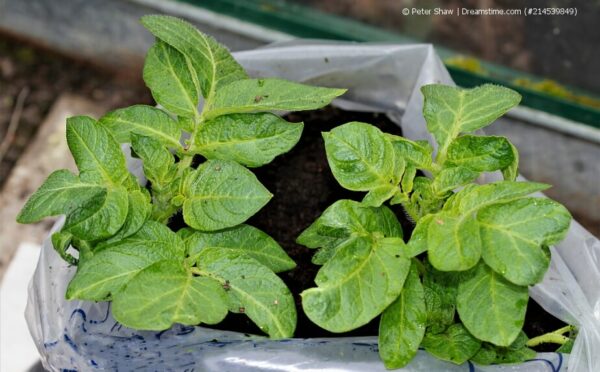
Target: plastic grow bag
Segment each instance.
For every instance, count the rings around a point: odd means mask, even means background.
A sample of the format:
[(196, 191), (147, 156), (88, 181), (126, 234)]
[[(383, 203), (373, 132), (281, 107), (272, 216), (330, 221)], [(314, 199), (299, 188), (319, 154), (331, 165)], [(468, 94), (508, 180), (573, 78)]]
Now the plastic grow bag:
[[(64, 300), (65, 287), (76, 271), (60, 259), (47, 240), (44, 244), (36, 271), (30, 285), (26, 316), (31, 333), (40, 352), (44, 366), (51, 371), (79, 370), (240, 371), (385, 371), (384, 367), (378, 356), (376, 337), (317, 339), (294, 339), (274, 341), (261, 337), (197, 327), (175, 326), (164, 332), (137, 331), (120, 326), (111, 316), (110, 304)], [(434, 82), (452, 84), (452, 80), (430, 45), (355, 44), (297, 41), (235, 54), (236, 58), (245, 66), (251, 75), (259, 77), (276, 76), (292, 80), (327, 86), (349, 88), (349, 92), (335, 104), (343, 108), (387, 113), (402, 128), (406, 137), (420, 139), (428, 137), (421, 113), (422, 106), (421, 85)], [(541, 353), (533, 360), (518, 365), (480, 366), (469, 363), (459, 366), (438, 360), (421, 350), (405, 371), (445, 370), (450, 371), (560, 371), (600, 371), (600, 242), (577, 223), (573, 222), (566, 239), (552, 250), (551, 266), (543, 282), (530, 289), (531, 296), (550, 313), (566, 322), (577, 325), (580, 330), (571, 354)], [(139, 169), (139, 164), (131, 163), (130, 169)], [(53, 229), (60, 229), (60, 221)]]

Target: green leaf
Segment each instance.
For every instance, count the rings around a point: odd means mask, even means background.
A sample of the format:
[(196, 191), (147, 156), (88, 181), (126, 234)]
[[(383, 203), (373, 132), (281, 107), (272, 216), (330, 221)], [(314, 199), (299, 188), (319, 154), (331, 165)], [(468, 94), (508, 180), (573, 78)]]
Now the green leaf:
[(106, 194), (95, 197), (87, 201), (69, 213), (66, 219), (63, 229), (71, 233), (78, 238), (86, 240), (94, 240), (107, 238), (117, 233), (125, 223), (128, 212), (128, 193), (125, 187), (121, 186), (111, 187), (106, 189)]
[(254, 174), (242, 166), (232, 161), (216, 160), (208, 160), (188, 175), (184, 181), (183, 192), (185, 199), (183, 206), (183, 214), (185, 222), (190, 226), (198, 230), (207, 231), (212, 231), (234, 226), (242, 223), (261, 209), (270, 199), (272, 195), (258, 180)]
[(489, 343), (483, 343), (481, 349), (470, 359), (474, 362), (483, 365), (510, 363), (521, 363), (527, 360), (533, 359), (537, 356), (535, 351), (526, 347), (527, 337), (522, 330), (515, 341), (509, 347), (499, 347)]
[(471, 335), (462, 324), (454, 324), (447, 329), (446, 332), (439, 334), (426, 334), (422, 344), (426, 351), (439, 359), (445, 360), (459, 365), (464, 363), (477, 353), (481, 346), (481, 342)]
[(171, 112), (179, 116), (194, 118), (198, 115), (199, 93), (199, 85), (196, 74), (189, 60), (176, 49), (165, 43), (160, 40), (158, 40), (149, 50), (146, 56), (143, 72), (143, 77), (146, 84), (151, 91), (156, 102)]
[(317, 109), (326, 106), (335, 98), (343, 94), (347, 90), (311, 86), (279, 79), (270, 78), (268, 79), (248, 79), (234, 81), (224, 86), (216, 92), (215, 99), (204, 113), (206, 119), (214, 118), (218, 116), (235, 113), (261, 112), (268, 111), (296, 111)]
[(462, 271), (467, 270), (476, 265), (481, 256), (481, 242), (479, 228), (474, 215), (467, 214), (459, 216), (446, 212), (440, 212), (433, 216), (428, 228), (427, 237), (428, 257), (430, 262), (437, 270), (444, 271)]
[(444, 194), (438, 194), (433, 191), (433, 181), (426, 177), (418, 176), (413, 179), (413, 190), (410, 196), (410, 203), (402, 204), (412, 218), (418, 221), (419, 219), (424, 217), (425, 215), (439, 211), (444, 204), (446, 200), (453, 193), (449, 192)]
[[(567, 342), (559, 347), (556, 351), (558, 353), (570, 354), (574, 345), (575, 340), (571, 338), (567, 341)], [(528, 359), (532, 359), (531, 357)]]
[(124, 223), (117, 233), (113, 236), (97, 245), (96, 249), (102, 249), (99, 247), (110, 245), (134, 234), (140, 230), (150, 215), (152, 207), (150, 203), (149, 196), (143, 192), (138, 190), (128, 193), (128, 206), (127, 215)]
[(318, 249), (311, 259), (311, 263), (321, 266), (325, 264), (326, 262), (332, 258), (335, 253), (335, 247), (329, 246), (327, 246), (322, 248)]
[(67, 127), (66, 131), (67, 143), (80, 172), (79, 176), (82, 182), (89, 183), (121, 185), (129, 178), (129, 173), (127, 170), (124, 156), (119, 145), (107, 131), (92, 118), (84, 116), (76, 116), (67, 119)]
[(204, 123), (197, 132), (193, 147), (188, 150), (192, 153), (198, 153), (209, 159), (216, 159), (231, 160), (250, 167), (258, 167), (269, 163), (277, 156), (287, 152), (299, 141), (303, 128), (303, 123), (290, 123), (273, 114), (267, 113), (257, 114), (235, 114), (220, 116)]
[(365, 191), (390, 185), (394, 177), (395, 165), (395, 154), (393, 146), (379, 129), (369, 124), (357, 122), (351, 122), (335, 128), (329, 132), (323, 132), (328, 162), (335, 178), (346, 189), (354, 191)]
[(437, 84), (422, 86), (421, 91), (424, 97), (423, 114), (427, 123), (428, 130), (432, 133), (440, 147), (439, 153), (444, 154), (453, 139), (462, 133), (475, 131), (490, 124), (520, 102), (521, 97), (517, 92), (504, 87), (487, 84), (471, 89), (465, 89)]
[(356, 236), (368, 236), (374, 234), (380, 235), (377, 238), (394, 237), (402, 238), (402, 228), (394, 214), (389, 208), (385, 207), (374, 208), (366, 206), (358, 202), (350, 200), (338, 200), (324, 211), (320, 217), (297, 238), (297, 243), (305, 246), (309, 248), (330, 247), (335, 247), (348, 240)]
[(302, 292), (302, 304), (304, 311), (310, 320), (326, 330), (333, 332), (345, 332), (359, 327), (367, 323), (377, 316), (397, 298), (401, 291), (410, 267), (410, 261), (401, 255), (402, 246), (386, 245), (376, 245), (370, 237), (360, 237), (350, 240), (337, 248), (335, 254), (319, 271), (315, 279), (318, 287), (309, 289)]
[(135, 105), (129, 107), (115, 110), (102, 117), (99, 121), (101, 125), (109, 130), (118, 142), (123, 143), (131, 143), (131, 135), (132, 133), (153, 138), (168, 147), (177, 149), (181, 148), (180, 140), (181, 134), (181, 129), (178, 123), (162, 110), (146, 105)]
[(198, 260), (200, 270), (205, 271), (210, 277), (219, 281), (227, 290), (231, 311), (245, 313), (258, 327), (272, 338), (285, 338), (292, 337), (296, 324), (296, 312), (293, 297), (281, 279), (268, 268), (252, 258), (234, 251), (217, 248), (205, 248), (200, 252)]
[(439, 195), (443, 195), (448, 192), (473, 181), (479, 176), (479, 173), (464, 166), (452, 166), (441, 170), (434, 178), (432, 185), (434, 192)]
[(213, 38), (202, 33), (189, 23), (175, 17), (160, 15), (148, 15), (141, 18), (142, 24), (156, 37), (176, 49), (188, 58), (196, 74), (203, 96), (211, 103), (215, 92), (221, 90), (224, 85), (233, 81), (247, 78), (247, 75), (243, 69), (234, 59), (224, 46), (216, 42)]
[(423, 284), (427, 316), (427, 323), (428, 333), (435, 334), (444, 332), (448, 327), (454, 323), (456, 308), (456, 300), (457, 288), (459, 281), (459, 275), (455, 272), (443, 272), (435, 270), (431, 265), (426, 265), (426, 270), (423, 276)]
[(365, 196), (362, 201), (362, 203), (368, 206), (374, 207), (378, 207), (382, 205), (386, 201), (391, 198), (396, 194), (400, 192), (399, 187), (391, 184), (371, 189)]
[(509, 346), (517, 337), (523, 326), (529, 295), (527, 286), (518, 286), (504, 279), (501, 275), (496, 273), (485, 264), (481, 263), (459, 284), (457, 296), (457, 309), (461, 320), (471, 334), (481, 340), (500, 346)]
[(459, 137), (452, 141), (448, 148), (447, 159), (444, 165), (451, 166), (465, 167), (477, 172), (485, 172), (500, 170), (507, 168), (515, 161), (511, 143), (504, 137), (495, 137), (491, 136), (487, 137), (481, 136), (465, 135)]
[(385, 137), (391, 142), (397, 152), (407, 163), (412, 165), (419, 169), (431, 170), (432, 165), (432, 157), (433, 149), (427, 141), (412, 141), (400, 136), (393, 135), (385, 133)]
[(483, 244), (482, 256), (487, 265), (510, 281), (518, 285), (532, 285), (542, 280), (551, 259), (541, 247), (551, 245), (563, 239), (570, 225), (571, 217), (565, 207), (549, 199), (539, 198), (524, 198), (505, 203), (492, 205), (480, 210), (477, 215), (477, 219), (481, 228), (481, 236)]
[(36, 222), (45, 217), (63, 214), (68, 214), (77, 207), (89, 200), (98, 197), (102, 197), (106, 195), (106, 188), (94, 183), (82, 182), (79, 177), (66, 170), (59, 170), (52, 173), (35, 193), (30, 197), (17, 217), (18, 223), (31, 223)]
[(549, 185), (540, 183), (526, 182), (502, 181), (483, 185), (469, 185), (455, 195), (452, 202), (448, 205), (444, 206), (444, 210), (452, 210), (462, 214), (466, 214), (471, 213), (482, 207), (496, 203), (510, 201), (535, 192), (547, 189)]
[(502, 173), (505, 180), (510, 181), (515, 181), (517, 178), (518, 174), (519, 160), (519, 156), (517, 148), (511, 143), (510, 142), (511, 150), (511, 151), (513, 155), (513, 162), (503, 169), (502, 168)]
[(169, 228), (157, 222), (147, 221), (137, 233), (123, 240), (102, 249), (97, 252), (78, 266), (78, 271), (68, 286), (66, 296), (69, 300), (76, 299), (96, 301), (108, 300), (126, 284), (138, 273), (145, 268), (159, 261), (166, 260), (183, 260), (184, 256), (183, 243)]
[(54, 249), (60, 256), (64, 260), (68, 263), (72, 265), (77, 265), (78, 260), (70, 254), (67, 251), (70, 246), (73, 236), (71, 233), (64, 231), (60, 231), (55, 233), (51, 235), (51, 241)]
[(387, 369), (392, 369), (404, 367), (411, 361), (416, 354), (425, 332), (426, 314), (424, 294), (416, 266), (413, 262), (400, 295), (383, 313), (379, 325), (379, 334), (378, 338), (379, 354)]
[(158, 331), (167, 329), (175, 323), (187, 325), (196, 325), (200, 323), (215, 324), (223, 320), (228, 312), (226, 293), (220, 283), (212, 278), (193, 276), (191, 272), (185, 269), (182, 262), (170, 260), (163, 260), (146, 267), (131, 279), (122, 290), (115, 295), (112, 304), (112, 312), (116, 320), (126, 326), (140, 330), (153, 330)]
[(419, 220), (416, 225), (413, 231), (410, 239), (407, 244), (407, 248), (413, 257), (427, 251), (428, 247), (427, 239), (429, 227), (434, 215), (426, 215)]
[(427, 236), (428, 257), (433, 266), (437, 269), (443, 271), (463, 271), (472, 267), (478, 262), (481, 255), (482, 247), (479, 224), (474, 213), (479, 209), (500, 202), (513, 200), (527, 194), (544, 189), (548, 185), (522, 182), (502, 181), (496, 183), (481, 185), (468, 185), (448, 200), (443, 211), (434, 215), (428, 229)]
[(196, 256), (203, 250), (209, 248), (218, 248), (221, 250), (230, 250), (253, 258), (270, 269), (275, 272), (281, 272), (289, 270), (296, 266), (295, 262), (289, 257), (277, 242), (264, 232), (254, 227), (243, 224), (232, 228), (215, 232), (201, 232), (195, 231), (188, 234), (185, 238), (185, 244), (187, 248), (188, 255), (192, 256)]
[(132, 133), (131, 136), (131, 144), (133, 149), (143, 162), (144, 175), (152, 182), (153, 188), (163, 188), (172, 183), (176, 176), (176, 172), (175, 159), (168, 149), (157, 139)]
[(414, 182), (417, 170), (415, 166), (411, 164), (407, 165), (401, 180), (401, 188), (403, 193), (409, 193), (413, 190)]

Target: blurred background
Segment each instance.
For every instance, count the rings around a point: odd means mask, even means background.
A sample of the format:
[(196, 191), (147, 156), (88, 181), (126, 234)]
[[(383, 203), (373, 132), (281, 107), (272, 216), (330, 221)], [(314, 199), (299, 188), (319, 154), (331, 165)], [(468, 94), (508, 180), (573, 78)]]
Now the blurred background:
[[(508, 136), (518, 148), (522, 157), (520, 172), (527, 178), (555, 185), (547, 194), (568, 206), (576, 219), (598, 237), (600, 233), (600, 29), (600, 0), (518, 1), (514, 0), (168, 0), (0, 0), (0, 279), (2, 283), (2, 344), (7, 345), (7, 324), (23, 328), (22, 312), (12, 318), (6, 309), (16, 301), (23, 301), (23, 292), (35, 262), (35, 254), (15, 255), (21, 242), (41, 243), (53, 221), (27, 227), (15, 225), (14, 217), (26, 199), (55, 168), (72, 166), (64, 141), (64, 118), (76, 114), (99, 115), (111, 109), (137, 103), (155, 104), (141, 79), (143, 57), (154, 39), (137, 21), (144, 14), (165, 13), (185, 18), (235, 51), (298, 38), (326, 39), (350, 42), (433, 43), (457, 85), (469, 87), (485, 83), (498, 83), (518, 90), (524, 98), (521, 106), (511, 112), (504, 124), (491, 126), (488, 133)], [(508, 15), (467, 15), (474, 10), (512, 13)], [(1, 371), (24, 370), (22, 366), (2, 364)], [(5, 364), (7, 353), (18, 352), (3, 348), (0, 358)], [(23, 355), (25, 367), (34, 354)], [(6, 274), (10, 261), (15, 267), (12, 274)], [(21, 260), (24, 268), (15, 268)]]

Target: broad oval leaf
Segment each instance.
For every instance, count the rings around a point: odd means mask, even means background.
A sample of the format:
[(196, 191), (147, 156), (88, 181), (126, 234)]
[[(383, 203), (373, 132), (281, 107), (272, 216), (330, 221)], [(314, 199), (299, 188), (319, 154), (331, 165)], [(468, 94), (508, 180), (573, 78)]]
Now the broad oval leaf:
[(183, 194), (185, 198), (183, 205), (183, 214), (185, 222), (195, 229), (203, 231), (212, 231), (234, 226), (242, 223), (261, 209), (270, 199), (272, 195), (258, 180), (254, 174), (242, 166), (232, 161), (216, 160), (208, 160), (187, 176), (183, 185)]
[(54, 249), (60, 256), (64, 260), (68, 263), (72, 265), (77, 265), (78, 259), (73, 256), (68, 252), (73, 236), (72, 234), (66, 231), (59, 231), (52, 234), (51, 239), (52, 245)]
[(400, 136), (393, 135), (385, 133), (386, 138), (391, 142), (397, 152), (407, 163), (412, 165), (419, 169), (423, 169), (430, 170), (432, 166), (432, 157), (433, 149), (427, 141), (412, 141)]
[(68, 214), (79, 206), (91, 199), (98, 197), (102, 197), (106, 195), (106, 188), (94, 183), (90, 183), (82, 182), (79, 177), (66, 170), (59, 170), (54, 172), (47, 178), (39, 189), (30, 197), (17, 217), (17, 222), (22, 223), (31, 223), (36, 222), (45, 217), (63, 214)]
[(422, 281), (424, 290), (427, 318), (427, 331), (430, 335), (444, 332), (450, 326), (454, 323), (456, 308), (456, 303), (457, 287), (460, 280), (461, 272), (443, 272), (436, 270), (430, 265), (426, 263)]
[(69, 148), (73, 156), (80, 173), (79, 177), (83, 182), (90, 183), (120, 185), (127, 181), (129, 174), (126, 167), (125, 158), (118, 143), (114, 139), (100, 124), (90, 117), (84, 116), (76, 116), (67, 119), (66, 137)]
[(488, 84), (470, 89), (466, 89), (438, 84), (424, 85), (421, 89), (424, 99), (423, 115), (427, 123), (428, 130), (432, 133), (440, 147), (439, 152), (445, 153), (451, 141), (461, 133), (471, 132), (484, 127), (490, 124), (520, 102), (521, 97), (517, 92), (504, 87)]
[(351, 122), (335, 128), (329, 132), (323, 132), (328, 162), (335, 178), (346, 189), (354, 191), (366, 191), (391, 184), (395, 170), (395, 155), (393, 146), (379, 129), (369, 124), (357, 122)]
[(370, 207), (358, 202), (350, 200), (338, 200), (326, 209), (318, 219), (305, 230), (301, 234), (297, 239), (297, 243), (305, 246), (309, 248), (334, 247), (346, 241), (354, 236), (367, 236), (373, 234), (379, 234), (380, 238), (391, 237), (397, 237), (402, 238), (402, 228), (394, 214), (388, 207)]
[(510, 142), (511, 151), (513, 155), (513, 162), (503, 169), (502, 168), (502, 172), (504, 179), (505, 180), (510, 181), (514, 181), (518, 178), (519, 156), (518, 149), (511, 143)]
[(231, 160), (250, 167), (258, 167), (269, 163), (277, 156), (287, 152), (299, 141), (303, 128), (303, 123), (290, 123), (273, 114), (267, 113), (259, 113), (257, 114), (234, 114), (217, 117), (202, 124), (196, 134), (194, 145), (189, 151), (193, 153), (198, 153), (209, 159), (216, 159)]
[(467, 270), (475, 266), (480, 259), (481, 255), (481, 242), (479, 228), (474, 215), (470, 214), (458, 216), (445, 212), (441, 212), (433, 215), (428, 227), (427, 237), (428, 259), (437, 270), (444, 271), (462, 271)]
[(148, 15), (141, 18), (142, 24), (156, 37), (176, 49), (190, 60), (201, 88), (202, 95), (211, 103), (216, 91), (222, 90), (223, 85), (236, 80), (246, 79), (247, 75), (243, 69), (235, 60), (226, 48), (218, 43), (211, 37), (200, 32), (189, 23), (175, 17), (162, 15)]
[(387, 369), (394, 369), (404, 367), (413, 359), (417, 352), (425, 333), (426, 321), (426, 312), (423, 288), (420, 281), (418, 271), (413, 262), (400, 295), (383, 313), (379, 325), (378, 343), (379, 347), (379, 354)]
[(481, 342), (471, 335), (462, 324), (453, 324), (444, 333), (438, 334), (427, 334), (423, 340), (422, 345), (426, 351), (439, 359), (445, 360), (459, 365), (464, 363), (477, 353), (481, 346)]
[(122, 290), (114, 296), (112, 304), (112, 313), (117, 321), (126, 326), (140, 330), (153, 330), (158, 331), (167, 329), (175, 323), (187, 325), (197, 325), (201, 323), (212, 324), (218, 323), (224, 319), (228, 311), (226, 294), (221, 284), (216, 280), (206, 277), (195, 276), (184, 268), (182, 261), (164, 260), (155, 263), (142, 270), (129, 281)]
[(132, 235), (140, 230), (150, 215), (152, 207), (149, 196), (139, 190), (128, 193), (128, 209), (126, 218), (124, 224), (115, 235), (97, 245), (95, 249), (101, 249), (100, 247), (112, 244)]
[(513, 284), (481, 262), (458, 286), (457, 301), (457, 309), (461, 320), (471, 334), (481, 340), (489, 342), (499, 346), (509, 346), (517, 337), (523, 326), (529, 296), (527, 287)]
[(487, 343), (483, 343), (481, 349), (470, 360), (476, 363), (483, 365), (511, 363), (521, 363), (535, 358), (537, 353), (533, 350), (528, 348), (526, 344), (529, 339), (525, 333), (522, 330), (515, 341), (509, 347), (500, 347)]
[(471, 213), (479, 209), (492, 204), (509, 201), (540, 191), (547, 189), (549, 185), (540, 183), (530, 182), (501, 181), (482, 185), (468, 185), (452, 197), (452, 202), (446, 203), (443, 210), (448, 210), (463, 214)]
[(312, 86), (274, 78), (264, 79), (247, 79), (234, 81), (224, 86), (216, 92), (215, 99), (206, 110), (204, 115), (207, 120), (226, 114), (271, 111), (296, 111), (317, 109), (327, 105), (335, 98), (345, 93), (346, 89), (338, 89)]
[(115, 139), (121, 143), (131, 143), (131, 134), (133, 133), (153, 138), (168, 147), (179, 149), (181, 148), (180, 140), (181, 134), (181, 130), (177, 122), (162, 110), (146, 105), (135, 105), (126, 108), (118, 109), (108, 113), (99, 120), (100, 124), (111, 132)]
[(415, 227), (412, 233), (409, 241), (406, 245), (407, 247), (407, 252), (413, 257), (427, 251), (428, 247), (427, 239), (428, 235), (429, 225), (433, 219), (433, 215), (426, 215), (417, 222)]
[(171, 153), (161, 142), (154, 138), (131, 133), (131, 145), (136, 154), (142, 159), (143, 164), (144, 174), (152, 183), (153, 189), (161, 189), (168, 186), (176, 178), (176, 172), (175, 159)]
[(297, 317), (293, 297), (283, 281), (267, 267), (244, 254), (218, 248), (205, 248), (200, 253), (198, 259), (198, 265), (201, 270), (220, 282), (227, 290), (231, 311), (246, 314), (258, 327), (272, 338), (278, 339), (291, 337), (295, 331)]
[(229, 250), (248, 255), (275, 272), (280, 272), (290, 270), (296, 266), (295, 262), (289, 257), (277, 242), (264, 232), (254, 227), (243, 224), (229, 229), (213, 232), (204, 232), (194, 231), (189, 233), (184, 239), (188, 255), (193, 257), (199, 254), (203, 250), (209, 248), (218, 248), (222, 250)]
[(125, 223), (128, 213), (129, 200), (126, 188), (122, 186), (108, 187), (105, 195), (92, 198), (70, 212), (66, 219), (63, 229), (84, 240), (95, 240), (107, 238), (113, 235), (119, 231)]
[(456, 166), (465, 167), (477, 172), (502, 170), (510, 166), (515, 160), (512, 144), (505, 137), (464, 135), (459, 137), (452, 141), (448, 148), (447, 159), (445, 164), (451, 166)]
[(477, 213), (477, 219), (481, 228), (482, 249), (482, 256), (487, 265), (513, 283), (520, 285), (532, 285), (542, 280), (550, 261), (549, 257), (542, 247), (551, 245), (563, 239), (570, 225), (571, 216), (565, 207), (549, 199), (539, 198), (524, 198), (501, 204), (495, 204), (482, 209)]
[(433, 181), (432, 186), (435, 193), (439, 195), (443, 195), (448, 192), (473, 181), (479, 176), (479, 173), (469, 168), (462, 166), (453, 166), (451, 167), (443, 168), (436, 176)]
[(143, 72), (143, 79), (150, 90), (156, 102), (171, 112), (179, 116), (194, 118), (198, 115), (199, 93), (199, 88), (196, 73), (192, 67), (190, 61), (176, 49), (165, 43), (159, 39), (149, 50), (146, 56)]
[(113, 245), (103, 248), (88, 258), (79, 266), (76, 274), (69, 284), (66, 295), (67, 299), (78, 299), (96, 301), (108, 300), (116, 293), (139, 272), (145, 268), (161, 260), (183, 260), (184, 255), (183, 244), (180, 238), (167, 227), (157, 222), (147, 221), (137, 233)]
[(383, 203), (397, 194), (401, 192), (397, 185), (389, 184), (383, 186), (374, 188), (369, 191), (365, 196), (362, 201), (362, 203), (368, 206), (373, 207), (380, 207)]
[(359, 327), (367, 323), (386, 309), (400, 294), (410, 267), (410, 260), (401, 256), (401, 245), (376, 245), (370, 237), (359, 237), (350, 240), (337, 248), (334, 255), (319, 271), (315, 279), (316, 288), (311, 288), (302, 292), (302, 304), (304, 311), (310, 320), (326, 330), (333, 332), (345, 332)]

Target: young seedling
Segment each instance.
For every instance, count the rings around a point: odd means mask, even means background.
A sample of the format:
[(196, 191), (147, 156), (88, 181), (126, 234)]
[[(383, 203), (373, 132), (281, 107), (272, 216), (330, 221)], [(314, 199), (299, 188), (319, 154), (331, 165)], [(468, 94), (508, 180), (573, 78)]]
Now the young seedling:
[[(82, 115), (67, 120), (67, 141), (80, 173), (76, 175), (67, 170), (55, 171), (30, 198), (17, 218), (20, 223), (32, 223), (48, 216), (67, 215), (63, 229), (52, 236), (53, 247), (68, 263), (77, 264), (77, 272), (67, 288), (66, 299), (112, 302), (112, 312), (116, 320), (128, 327), (151, 330), (167, 330), (174, 322), (189, 325), (219, 323), (229, 311), (244, 313), (272, 338), (292, 337), (296, 324), (296, 312), (293, 299), (288, 289), (276, 273), (291, 269), (296, 265), (275, 241), (264, 232), (243, 223), (264, 206), (272, 196), (247, 167), (259, 167), (291, 149), (299, 140), (303, 127), (302, 123), (289, 123), (271, 112), (315, 109), (326, 105), (345, 90), (313, 87), (278, 79), (251, 79), (223, 46), (182, 20), (166, 16), (145, 16), (141, 22), (157, 38), (147, 55), (143, 73), (145, 82), (162, 108), (140, 105), (116, 110), (97, 120)], [(148, 184), (142, 187), (129, 171), (120, 146), (128, 142), (137, 158), (141, 159)], [(174, 232), (166, 223), (180, 210), (187, 227)], [(194, 169), (193, 160), (198, 154), (207, 159)], [(72, 248), (78, 251), (77, 258), (72, 255)]]
[[(518, 103), (521, 97), (511, 89), (490, 85), (467, 90), (443, 85), (426, 85), (421, 90), (425, 98), (423, 111), (427, 126), (437, 143), (437, 156), (428, 141), (414, 141), (384, 133), (367, 123), (350, 122), (323, 134), (329, 164), (335, 178), (347, 190), (367, 192), (362, 201), (341, 200), (328, 207), (319, 218), (298, 237), (298, 242), (310, 248), (320, 248), (313, 257), (313, 263), (322, 265), (315, 279), (316, 287), (302, 292), (302, 305), (305, 312), (314, 323), (332, 332), (344, 332), (360, 327), (380, 315), (379, 352), (387, 368), (398, 368), (410, 363), (420, 346), (438, 358), (460, 364), (470, 360), (484, 364), (522, 361), (536, 354), (527, 347), (539, 342), (569, 339), (557, 333), (530, 343), (522, 330), (529, 296), (528, 287), (542, 280), (550, 261), (550, 246), (562, 240), (570, 224), (571, 216), (563, 206), (549, 199), (526, 195), (546, 189), (548, 185), (530, 182), (517, 182), (518, 152), (506, 138), (468, 134), (488, 125)], [(392, 205), (400, 204), (416, 226), (407, 243), (394, 212), (382, 204), (387, 201)], [(505, 180), (486, 184), (473, 183), (482, 173), (500, 171)]]

